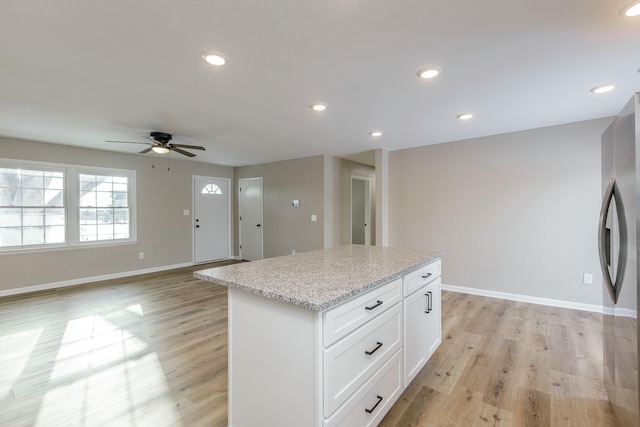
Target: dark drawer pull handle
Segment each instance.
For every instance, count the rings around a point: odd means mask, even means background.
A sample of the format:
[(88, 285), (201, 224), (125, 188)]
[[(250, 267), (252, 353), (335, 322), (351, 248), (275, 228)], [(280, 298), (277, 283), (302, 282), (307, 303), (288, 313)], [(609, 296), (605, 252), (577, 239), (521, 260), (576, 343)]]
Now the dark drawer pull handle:
[(420, 276), (424, 279), (426, 279), (430, 277), (431, 275), (432, 277), (432, 273), (428, 273), (425, 275)]
[(377, 351), (383, 344), (381, 342), (377, 342), (377, 345), (373, 350), (369, 351), (365, 351), (366, 356), (367, 355), (371, 355)]
[(378, 395), (377, 396), (378, 401), (375, 404), (371, 409), (365, 409), (366, 412), (370, 414), (375, 410), (378, 405), (382, 402), (383, 399), (384, 398)]
[(366, 310), (372, 310), (383, 304), (383, 301), (379, 300), (377, 300), (377, 303), (372, 306), (368, 307), (365, 307)]
[(433, 296), (431, 291), (429, 291), (424, 295), (427, 297), (426, 302), (426, 308), (424, 312), (428, 314), (429, 313), (432, 311), (432, 306)]

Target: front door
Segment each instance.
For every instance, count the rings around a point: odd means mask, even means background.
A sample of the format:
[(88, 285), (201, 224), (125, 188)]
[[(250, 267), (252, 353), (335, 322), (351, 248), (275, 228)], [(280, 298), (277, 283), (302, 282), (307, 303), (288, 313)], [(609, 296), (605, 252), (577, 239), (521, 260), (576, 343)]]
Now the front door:
[(263, 217), (262, 178), (247, 178), (245, 179), (239, 179), (239, 233), (240, 255), (241, 259), (251, 261), (263, 259)]
[(228, 179), (201, 177), (193, 177), (194, 209), (193, 215), (194, 223), (194, 263), (200, 263), (229, 258), (230, 240), (230, 183)]

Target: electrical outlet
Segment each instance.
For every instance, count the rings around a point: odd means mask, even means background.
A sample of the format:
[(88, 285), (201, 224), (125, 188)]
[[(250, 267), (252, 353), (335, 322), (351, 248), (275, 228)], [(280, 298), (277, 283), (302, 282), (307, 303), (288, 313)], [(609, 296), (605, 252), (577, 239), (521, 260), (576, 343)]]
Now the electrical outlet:
[(583, 283), (586, 284), (593, 284), (593, 275), (588, 273), (584, 273), (583, 276)]
[(293, 249), (291, 253), (292, 255), (296, 253), (295, 249)]
[(139, 252), (139, 258), (140, 260), (144, 259), (145, 255), (144, 252)]

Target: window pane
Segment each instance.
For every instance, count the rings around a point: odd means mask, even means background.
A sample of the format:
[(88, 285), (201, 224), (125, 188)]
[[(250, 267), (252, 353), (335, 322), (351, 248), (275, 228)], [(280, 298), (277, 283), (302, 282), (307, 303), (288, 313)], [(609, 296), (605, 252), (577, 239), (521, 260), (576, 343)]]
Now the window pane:
[(19, 206), (21, 201), (22, 193), (20, 188), (4, 188), (0, 187), (0, 206)]
[(114, 221), (115, 223), (124, 224), (128, 224), (129, 222), (129, 210), (127, 209), (114, 209)]
[(64, 243), (66, 239), (65, 238), (65, 229), (64, 225), (60, 226), (56, 225), (57, 226), (47, 226), (45, 229), (45, 243), (49, 244), (58, 243)]
[(113, 191), (116, 192), (127, 192), (128, 190), (128, 185), (126, 181), (123, 183), (116, 183), (114, 179)]
[(80, 209), (80, 224), (96, 224), (97, 222), (97, 210), (95, 209)]
[(114, 230), (112, 224), (102, 225), (104, 224), (99, 224), (98, 227), (98, 239), (101, 240), (113, 239)]
[(98, 182), (97, 189), (98, 191), (102, 191), (109, 192), (113, 191), (112, 179), (109, 177), (108, 177), (101, 176), (97, 177), (97, 184)]
[(93, 207), (97, 206), (97, 197), (96, 192), (92, 191), (86, 191), (82, 190), (81, 192), (80, 199), (80, 206), (83, 207)]
[(109, 192), (97, 192), (97, 206), (100, 207), (111, 207), (113, 202), (112, 197), (113, 193)]
[(15, 246), (21, 246), (22, 244), (21, 228), (15, 227), (0, 227), (0, 247)]
[(93, 241), (97, 240), (97, 225), (82, 225), (80, 228), (80, 241)]
[(22, 188), (38, 189), (42, 189), (44, 186), (44, 172), (42, 171), (22, 170)]
[(45, 206), (64, 206), (63, 194), (63, 190), (57, 189), (46, 189), (45, 191), (44, 198)]
[(0, 208), (0, 220), (1, 218), (0, 225), (3, 227), (20, 227), (22, 224), (22, 208)]
[(114, 227), (114, 238), (118, 239), (129, 238), (129, 225), (127, 224), (115, 224)]
[(98, 223), (101, 224), (107, 223), (111, 224), (114, 222), (113, 219), (113, 210), (111, 209), (100, 209), (97, 211), (98, 219)]
[(44, 225), (44, 208), (25, 208), (22, 210), (23, 222), (23, 226), (27, 227), (32, 226), (40, 226)]
[(46, 209), (45, 214), (45, 225), (52, 226), (65, 226), (65, 210), (62, 208), (55, 208), (53, 209)]
[(114, 192), (113, 195), (113, 206), (120, 207), (124, 207), (128, 206), (128, 196), (126, 192)]
[(20, 175), (18, 169), (10, 169), (0, 168), (0, 187), (11, 188), (20, 187)]
[(48, 189), (55, 190), (55, 189), (60, 190), (64, 189), (64, 176), (62, 172), (50, 172), (44, 171), (44, 187)]
[(30, 189), (26, 188), (22, 190), (22, 199), (21, 206), (44, 206), (44, 190), (40, 188), (41, 189)]
[(32, 245), (43, 244), (45, 243), (44, 238), (44, 227), (23, 227), (23, 245)]

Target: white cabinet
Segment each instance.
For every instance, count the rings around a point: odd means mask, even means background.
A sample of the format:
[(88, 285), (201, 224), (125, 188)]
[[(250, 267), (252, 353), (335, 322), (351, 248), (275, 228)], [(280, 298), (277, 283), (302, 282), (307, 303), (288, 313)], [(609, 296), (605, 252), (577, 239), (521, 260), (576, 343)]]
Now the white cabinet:
[(229, 427), (261, 426), (298, 427), (376, 426), (399, 397), (411, 379), (424, 365), (440, 341), (440, 261), (438, 260), (402, 277), (362, 293), (347, 301), (323, 311), (315, 311), (233, 288), (229, 290)]
[(406, 388), (416, 375), (425, 365), (441, 341), (440, 276), (440, 260), (404, 276), (403, 325), (404, 388)]

